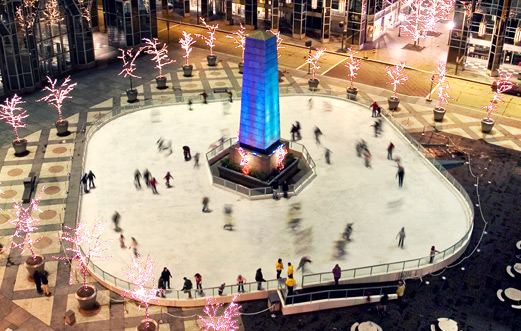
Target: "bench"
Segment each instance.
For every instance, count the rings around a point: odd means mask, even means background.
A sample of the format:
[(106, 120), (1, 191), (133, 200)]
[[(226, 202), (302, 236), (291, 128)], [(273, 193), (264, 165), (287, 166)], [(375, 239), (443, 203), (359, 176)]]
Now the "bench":
[(224, 87), (220, 88), (215, 88), (213, 89), (213, 93), (226, 93), (228, 92), (228, 88), (227, 87)]
[(23, 203), (27, 203), (30, 201), (31, 197), (32, 194), (35, 189), (36, 183), (36, 179), (37, 177), (31, 172), (28, 177), (27, 177), (23, 180), (24, 190), (22, 197), (22, 201)]

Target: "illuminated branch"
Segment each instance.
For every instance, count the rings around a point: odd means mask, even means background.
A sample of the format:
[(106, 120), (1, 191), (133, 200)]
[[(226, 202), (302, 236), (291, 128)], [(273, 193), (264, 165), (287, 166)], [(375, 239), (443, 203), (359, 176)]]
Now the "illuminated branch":
[(62, 122), (62, 113), (61, 111), (63, 100), (69, 98), (73, 98), (68, 95), (74, 88), (78, 84), (76, 83), (69, 85), (67, 84), (71, 81), (69, 76), (66, 78), (59, 88), (55, 88), (56, 82), (57, 84), (57, 79), (53, 80), (47, 75), (47, 80), (51, 87), (47, 86), (42, 90), (51, 92), (44, 97), (35, 101), (37, 102), (41, 101), (45, 101), (50, 105), (54, 106), (58, 112), (59, 117), (58, 122)]
[(166, 43), (164, 43), (162, 47), (158, 49), (159, 44), (160, 44), (157, 38), (151, 39), (145, 38), (141, 39), (144, 41), (146, 46), (142, 47), (138, 52), (145, 51), (146, 53), (155, 56), (151, 60), (156, 62), (156, 67), (159, 71), (159, 77), (163, 77), (162, 74), (162, 67), (169, 64), (176, 62), (175, 60), (169, 58), (168, 51)]
[(449, 104), (449, 100), (454, 100), (449, 94), (450, 87), (449, 83), (446, 78), (446, 69), (445, 64), (441, 61), (438, 62), (437, 70), (434, 74), (434, 78), (433, 83), (438, 85), (438, 92), (436, 93), (439, 99), (439, 108), (442, 108), (443, 103)]
[(285, 147), (284, 144), (280, 144), (282, 145), (278, 146), (275, 152), (277, 155), (277, 167), (279, 170), (283, 170), (284, 169), (284, 165), (283, 162), (285, 158), (288, 153), (288, 151)]
[(344, 65), (344, 66), (348, 68), (349, 72), (350, 84), (350, 88), (352, 89), (354, 88), (353, 81), (355, 77), (356, 79), (357, 73), (357, 72), (360, 68), (361, 64), (361, 60), (358, 58), (356, 58), (353, 56), (360, 52), (356, 51), (353, 51), (352, 48), (348, 48), (348, 54), (349, 58)]
[(190, 65), (189, 64), (189, 58), (190, 54), (192, 51), (192, 45), (196, 42), (191, 35), (191, 33), (187, 33), (186, 31), (182, 31), (183, 37), (184, 38), (180, 38), (179, 43), (181, 44), (181, 48), (185, 50), (185, 55), (182, 57), (186, 58), (186, 66)]
[[(73, 248), (65, 248), (66, 251), (73, 253), (73, 256), (68, 256), (60, 257), (52, 256), (53, 259), (65, 261), (78, 261), (77, 265), (71, 267), (69, 280), (69, 284), (72, 284), (73, 280), (73, 275), (79, 270), (81, 273), (83, 280), (83, 286), (84, 290), (87, 290), (87, 283), (88, 265), (93, 258), (100, 259), (107, 259), (112, 257), (102, 255), (111, 247), (103, 247), (112, 240), (104, 241), (100, 241), (99, 239), (106, 225), (99, 222), (96, 222), (91, 230), (86, 228), (87, 224), (81, 221), (76, 228), (71, 228), (67, 226), (64, 226), (65, 229), (71, 231), (69, 232), (64, 231), (62, 234), (61, 239), (69, 242), (73, 244)], [(81, 245), (86, 246), (84, 250), (82, 251)]]
[[(29, 250), (33, 261), (36, 261), (36, 255), (34, 252), (33, 246), (43, 238), (43, 236), (35, 240), (31, 239), (31, 234), (39, 229), (37, 227), (40, 221), (31, 215), (36, 212), (42, 212), (38, 208), (41, 197), (41, 193), (34, 199), (32, 199), (28, 207), (24, 209), (21, 202), (14, 201), (13, 206), (16, 212), (16, 219), (7, 221), (12, 225), (16, 227), (14, 234), (9, 237), (10, 241), (15, 248), (19, 248), (22, 254)], [(13, 240), (16, 238), (22, 239), (23, 242), (17, 243)], [(42, 186), (42, 193), (44, 189)]]
[(235, 302), (239, 295), (235, 295), (232, 300), (232, 301), (224, 310), (223, 315), (217, 316), (219, 309), (224, 305), (221, 303), (219, 303), (215, 297), (206, 298), (206, 303), (205, 307), (202, 311), (206, 314), (206, 318), (201, 317), (203, 316), (198, 316), (200, 320), (203, 324), (202, 329), (208, 331), (213, 330), (215, 331), (220, 330), (225, 331), (238, 330), (239, 328), (236, 324), (238, 321), (237, 317), (240, 316), (239, 311), (242, 307)]
[(60, 13), (59, 6), (57, 0), (47, 0), (45, 7), (44, 15), (46, 16), (50, 24), (52, 25), (63, 20), (63, 16), (62, 18)]
[(488, 105), (481, 107), (487, 110), (488, 114), (487, 121), (490, 121), (491, 112), (497, 110), (499, 106), (498, 103), (504, 103), (502, 93), (510, 89), (514, 86), (514, 82), (510, 81), (512, 74), (498, 70), (499, 74), (499, 79), (494, 80), (493, 86), (495, 86), (495, 90), (491, 91), (486, 94), (492, 93), (493, 97)]
[(277, 40), (277, 50), (278, 58), (280, 58), (281, 54), (279, 51), (279, 50), (284, 48), (286, 47), (282, 46), (283, 39), (280, 35), (280, 31), (275, 32), (271, 30), (267, 30), (267, 32), (269, 32), (276, 36)]
[[(125, 290), (122, 296), (141, 302), (139, 303), (138, 312), (143, 304), (145, 307), (145, 312), (146, 328), (149, 328), (149, 305), (152, 300), (155, 300), (158, 304), (157, 294), (163, 290), (154, 287), (154, 270), (155, 262), (149, 257), (146, 258), (144, 265), (141, 264), (140, 257), (133, 255), (132, 258), (132, 265), (127, 266), (127, 268), (124, 272), (129, 280), (134, 284), (135, 289)], [(148, 282), (152, 282), (152, 287), (147, 290), (146, 285)]]
[(423, 0), (402, 0), (402, 7), (409, 7), (411, 9), (409, 14), (404, 14), (403, 22), (400, 26), (406, 36), (410, 36), (414, 43), (415, 46), (419, 39), (423, 39), (427, 37), (427, 32), (431, 30), (434, 21), (433, 16), (434, 14), (430, 5), (430, 2)]
[(216, 39), (215, 35), (217, 27), (218, 29), (218, 24), (213, 25), (209, 25), (205, 22), (204, 18), (201, 18), (202, 23), (206, 27), (208, 31), (206, 32), (209, 36), (205, 36), (200, 34), (196, 34), (194, 35), (202, 39), (210, 48), (210, 56), (213, 56), (213, 49), (216, 45), (214, 43)]
[(130, 88), (132, 91), (132, 77), (138, 78), (142, 78), (132, 73), (136, 70), (136, 66), (135, 61), (140, 52), (139, 49), (134, 55), (132, 49), (127, 49), (126, 51), (120, 48), (121, 53), (122, 53), (118, 58), (123, 60), (122, 71), (117, 75), (120, 75), (124, 73), (124, 77), (129, 77), (130, 79)]
[(318, 64), (319, 58), (323, 55), (326, 50), (326, 48), (321, 48), (316, 51), (314, 55), (310, 53), (309, 52), (308, 57), (305, 63), (309, 63), (311, 65), (312, 75), (312, 80), (315, 80), (316, 69), (317, 70), (321, 68)]
[(17, 129), (26, 127), (26, 125), (23, 121), (23, 119), (28, 117), (25, 110), (17, 105), (19, 104), (26, 103), (21, 98), (15, 94), (11, 99), (7, 98), (4, 103), (4, 105), (0, 105), (0, 119), (4, 119), (7, 123), (13, 127), (17, 143), (20, 142)]
[(235, 32), (231, 35), (226, 35), (226, 38), (232, 39), (234, 40), (234, 44), (236, 44), (235, 48), (241, 48), (242, 52), (241, 58), (241, 62), (244, 62), (244, 57), (245, 45), (246, 37), (244, 33), (245, 31), (245, 27), (240, 22), (240, 28)]
[(399, 85), (403, 85), (409, 78), (405, 72), (404, 71), (405, 62), (402, 62), (402, 63), (391, 68), (388, 66), (386, 66), (386, 74), (391, 78), (391, 82), (386, 82), (389, 84), (393, 85), (394, 98), (397, 98), (396, 92), (397, 90), (397, 86)]
[(92, 4), (92, 0), (77, 0), (77, 6), (79, 7), (81, 14), (81, 15), (88, 23), (90, 28), (91, 24), (91, 17), (90, 13)]
[(38, 9), (31, 7), (33, 6), (26, 5), (26, 2), (24, 2), (23, 5), (18, 7), (15, 12), (16, 19), (18, 22), (22, 31), (26, 37), (28, 31), (31, 30), (35, 22), (36, 18), (36, 12), (34, 12)]
[(241, 156), (240, 166), (242, 167), (242, 172), (244, 175), (248, 175), (250, 171), (249, 160), (249, 154), (241, 147), (240, 146), (237, 150), (238, 152)]

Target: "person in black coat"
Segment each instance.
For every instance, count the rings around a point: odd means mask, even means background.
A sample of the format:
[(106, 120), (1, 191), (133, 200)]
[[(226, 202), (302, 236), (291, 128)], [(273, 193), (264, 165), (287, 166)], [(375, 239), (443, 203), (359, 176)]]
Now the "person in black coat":
[(260, 267), (256, 272), (255, 279), (257, 281), (258, 287), (257, 285), (257, 290), (261, 290), (262, 288), (262, 282), (266, 282), (266, 281), (263, 277), (263, 275)]
[(273, 198), (274, 200), (278, 200), (279, 198), (278, 194), (279, 186), (278, 181), (276, 180), (274, 180), (271, 186), (272, 186), (273, 194)]
[(35, 271), (33, 275), (33, 279), (37, 289), (38, 293), (42, 294), (43, 292), (42, 288), (41, 287), (42, 284), (40, 275), (38, 271)]
[(284, 198), (288, 198), (289, 196), (288, 197), (289, 184), (288, 186), (287, 181), (284, 181), (284, 183), (282, 185), (283, 194)]
[(167, 268), (168, 267), (164, 267), (164, 268), (161, 274), (161, 280), (162, 278), (165, 285), (165, 290), (166, 288), (170, 289), (170, 278), (172, 278), (172, 276), (170, 272)]
[(89, 193), (88, 188), (88, 175), (86, 172), (81, 179), (81, 184), (82, 184), (84, 189), (84, 193)]

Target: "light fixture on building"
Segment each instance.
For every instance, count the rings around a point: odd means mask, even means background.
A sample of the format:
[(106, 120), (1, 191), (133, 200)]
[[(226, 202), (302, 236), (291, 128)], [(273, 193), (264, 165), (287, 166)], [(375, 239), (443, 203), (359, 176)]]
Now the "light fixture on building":
[(317, 9), (318, 5), (318, 0), (312, 0), (311, 5), (312, 9)]
[(486, 23), (484, 19), (483, 19), (480, 24), (479, 26), (478, 35), (480, 37), (484, 36), (486, 29)]
[(521, 27), (517, 27), (515, 33), (514, 39), (514, 43), (518, 43), (521, 42)]
[(342, 14), (343, 13), (345, 13), (346, 9), (346, 0), (340, 0), (339, 3), (338, 8), (338, 12)]
[(286, 4), (290, 4), (291, 2), (291, 0), (286, 0), (285, 2)]

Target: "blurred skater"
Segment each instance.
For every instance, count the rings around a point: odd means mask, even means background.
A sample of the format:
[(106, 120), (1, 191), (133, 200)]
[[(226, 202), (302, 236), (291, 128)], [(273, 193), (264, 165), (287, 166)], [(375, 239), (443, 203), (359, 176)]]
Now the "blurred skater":
[(169, 173), (171, 172), (167, 172), (165, 177), (163, 178), (166, 180), (166, 184), (165, 182), (167, 188), (171, 188), (172, 186), (170, 184), (170, 179), (174, 180), (173, 179), (173, 176)]
[(191, 99), (189, 99), (188, 102), (188, 109), (189, 111), (193, 111), (192, 105), (193, 103)]
[(403, 185), (404, 173), (404, 167), (401, 165), (399, 165), (396, 177), (398, 177), (398, 182), (400, 189)]
[(302, 273), (305, 273), (305, 267), (306, 263), (312, 263), (312, 261), (308, 258), (310, 257), (305, 256), (303, 257), (302, 257), (299, 263), (299, 265), (297, 269), (297, 272), (300, 269), (302, 269)]
[(191, 155), (189, 146), (186, 146), (186, 145), (182, 147), (183, 149), (184, 159), (185, 161), (189, 161), (191, 159)]
[(141, 173), (137, 168), (134, 174), (134, 183), (135, 187), (141, 189), (140, 179), (141, 177)]
[(157, 179), (156, 181), (155, 177), (152, 177), (151, 181), (150, 179), (150, 186), (152, 190), (153, 194), (158, 194), (157, 187), (156, 188), (157, 183)]
[(277, 180), (274, 180), (271, 185), (273, 192), (273, 198), (274, 200), (278, 200), (280, 199), (278, 195), (279, 185)]
[(119, 239), (121, 249), (122, 248), (126, 248), (125, 242), (125, 238), (121, 232)]
[(88, 188), (88, 183), (87, 185), (88, 179), (88, 175), (86, 172), (81, 179), (80, 182), (82, 184), (84, 191), (84, 193), (89, 193)]
[(150, 184), (151, 174), (148, 169), (145, 169), (144, 174), (143, 172), (143, 177), (145, 181), (146, 186), (149, 187), (150, 187)]
[(404, 239), (406, 236), (404, 227), (403, 226), (399, 232), (396, 237), (399, 238), (398, 247), (402, 248), (403, 250)]
[(295, 124), (292, 124), (292, 127), (290, 131), (292, 139), (292, 141), (295, 141), (296, 139), (298, 129), (297, 128)]
[(131, 244), (129, 248), (133, 250), (133, 254), (137, 257), (139, 257), (138, 250), (137, 252), (138, 247), (138, 243), (136, 239), (133, 237), (131, 237)]
[(284, 181), (282, 185), (283, 197), (285, 198), (289, 198), (288, 193), (289, 189), (289, 185), (288, 185), (287, 181)]
[(374, 127), (374, 131), (375, 137), (378, 137), (378, 135), (380, 132), (380, 123), (377, 121), (375, 121), (373, 125), (370, 126)]
[(200, 154), (201, 153), (197, 152), (194, 155), (194, 168), (198, 168), (199, 166), (199, 160)]
[(316, 126), (314, 132), (315, 137), (316, 141), (316, 143), (320, 145), (321, 144), (320, 139), (320, 137), (322, 134), (321, 130)]
[(211, 211), (208, 206), (209, 202), (209, 198), (207, 197), (203, 197), (202, 203), (203, 205), (202, 212), (207, 213), (211, 212)]
[(112, 220), (115, 226), (115, 231), (120, 233), (121, 229), (119, 226), (120, 216), (119, 212), (115, 211), (112, 217)]
[(224, 208), (225, 220), (225, 224), (223, 227), (223, 229), (231, 231), (233, 231), (233, 226), (232, 209), (232, 205), (228, 204), (226, 204)]
[(371, 154), (367, 148), (365, 148), (362, 153), (364, 158), (365, 164), (366, 167), (370, 168), (371, 166)]
[(297, 133), (297, 139), (300, 140), (302, 139), (300, 131), (301, 131), (301, 126), (299, 120), (298, 122), (297, 120), (295, 125), (297, 130), (296, 135)]
[(391, 141), (387, 149), (387, 158), (388, 160), (392, 160), (392, 154), (395, 147), (393, 143)]
[(325, 148), (325, 160), (327, 164), (331, 164), (330, 161), (330, 157), (331, 151), (327, 148)]
[(199, 94), (201, 95), (203, 99), (203, 103), (206, 104), (207, 104), (207, 100), (208, 94), (206, 92), (203, 92)]
[(228, 96), (229, 98), (229, 102), (232, 103), (233, 103), (233, 93), (231, 91), (227, 91)]
[(344, 231), (343, 235), (342, 233), (342, 238), (347, 241), (351, 241), (350, 237), (352, 233), (352, 227), (353, 223), (348, 223), (345, 230)]

